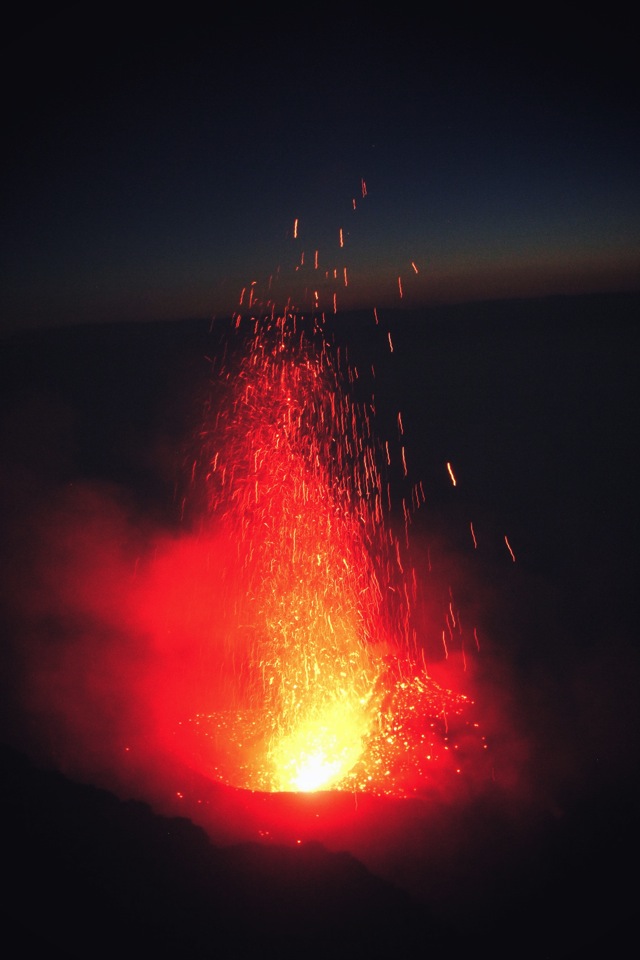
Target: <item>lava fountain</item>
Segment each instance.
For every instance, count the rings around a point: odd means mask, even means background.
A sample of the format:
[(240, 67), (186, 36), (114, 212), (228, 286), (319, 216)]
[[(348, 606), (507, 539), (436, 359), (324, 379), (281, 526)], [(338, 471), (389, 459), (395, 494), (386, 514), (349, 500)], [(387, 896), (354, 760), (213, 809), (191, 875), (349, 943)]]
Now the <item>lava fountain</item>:
[[(215, 534), (218, 552), (224, 553), (215, 590), (221, 597), (214, 666), (206, 643), (201, 655), (203, 683), (199, 710), (179, 722), (178, 736), (192, 763), (223, 784), (252, 791), (283, 792), (335, 790), (399, 796), (448, 789), (462, 771), (461, 743), (485, 750), (487, 744), (471, 717), (472, 701), (437, 684), (428, 673), (412, 614), (417, 586), (409, 555), (408, 528), (401, 540), (392, 529), (390, 481), (384, 475), (389, 452), (375, 435), (375, 404), (358, 402), (348, 389), (355, 375), (327, 336), (324, 318), (291, 312), (235, 322), (242, 349), (228, 352), (217, 367), (191, 471), (190, 506), (198, 511), (201, 538)], [(250, 332), (241, 336), (241, 323), (250, 324)]]

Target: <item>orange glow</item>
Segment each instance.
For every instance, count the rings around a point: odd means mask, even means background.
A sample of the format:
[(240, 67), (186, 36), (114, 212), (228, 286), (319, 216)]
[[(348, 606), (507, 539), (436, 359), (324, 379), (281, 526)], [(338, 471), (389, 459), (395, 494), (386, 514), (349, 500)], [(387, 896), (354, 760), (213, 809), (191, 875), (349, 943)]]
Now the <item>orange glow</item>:
[(306, 792), (330, 788), (344, 780), (360, 759), (363, 751), (363, 741), (369, 732), (370, 720), (364, 704), (353, 698), (352, 702), (338, 702), (330, 704), (317, 716), (310, 721), (298, 724), (293, 731), (276, 742), (269, 753), (276, 772), (274, 780), (276, 790)]
[[(207, 413), (201, 431), (201, 451), (194, 471), (193, 496), (205, 510), (201, 521), (203, 545), (211, 535), (223, 563), (210, 587), (212, 612), (201, 614), (216, 626), (209, 642), (201, 642), (202, 674), (196, 709), (178, 722), (179, 742), (194, 763), (228, 786), (271, 792), (348, 790), (399, 796), (441, 783), (456, 770), (448, 750), (449, 737), (468, 728), (469, 699), (439, 686), (416, 661), (413, 613), (416, 579), (405, 551), (387, 520), (389, 487), (381, 475), (368, 408), (356, 405), (345, 388), (345, 379), (315, 317), (313, 336), (305, 336), (302, 318), (296, 316), (252, 322), (252, 333), (241, 356), (217, 376), (220, 397)], [(400, 449), (405, 477), (407, 472), (405, 448)], [(355, 382), (358, 371), (350, 370), (346, 382)], [(408, 524), (407, 507), (403, 501), (406, 537)]]

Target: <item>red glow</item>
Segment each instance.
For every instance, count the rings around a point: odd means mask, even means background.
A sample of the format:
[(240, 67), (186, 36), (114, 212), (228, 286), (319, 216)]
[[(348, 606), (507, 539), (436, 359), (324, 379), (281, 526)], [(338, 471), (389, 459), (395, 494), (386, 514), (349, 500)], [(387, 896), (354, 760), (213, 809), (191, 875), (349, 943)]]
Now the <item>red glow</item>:
[[(217, 371), (212, 399), (199, 438), (199, 457), (193, 468), (192, 498), (201, 531), (188, 577), (192, 608), (185, 616), (201, 620), (192, 637), (198, 647), (199, 679), (180, 699), (180, 715), (172, 711), (174, 745), (192, 767), (227, 786), (267, 792), (306, 792), (331, 789), (400, 796), (447, 787), (461, 773), (460, 743), (472, 739), (481, 750), (486, 744), (469, 717), (471, 701), (437, 684), (420, 661), (413, 613), (417, 581), (408, 556), (389, 523), (389, 490), (379, 467), (378, 447), (369, 409), (353, 402), (318, 318), (307, 331), (299, 316), (251, 321), (252, 332), (239, 356)], [(407, 471), (403, 446), (400, 453), (404, 475)], [(165, 593), (165, 605), (176, 584)]]

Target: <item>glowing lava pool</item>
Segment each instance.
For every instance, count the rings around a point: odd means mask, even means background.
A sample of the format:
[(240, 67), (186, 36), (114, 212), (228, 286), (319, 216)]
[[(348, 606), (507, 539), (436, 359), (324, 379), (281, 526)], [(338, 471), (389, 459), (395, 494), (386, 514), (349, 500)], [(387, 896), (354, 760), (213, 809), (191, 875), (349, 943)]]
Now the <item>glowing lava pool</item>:
[[(267, 792), (310, 792), (318, 790), (342, 790), (397, 796), (440, 791), (463, 772), (463, 765), (469, 758), (469, 743), (473, 739), (476, 770), (479, 752), (486, 748), (485, 737), (478, 732), (478, 724), (467, 717), (471, 703), (466, 697), (443, 689), (424, 674), (397, 681), (375, 713), (332, 704), (310, 721), (304, 721), (280, 736), (265, 736), (263, 716), (258, 712), (251, 714), (240, 712), (196, 715), (187, 722), (187, 735), (210, 745), (210, 775), (231, 786)], [(385, 683), (392, 683), (390, 676), (384, 676)], [(205, 755), (201, 743), (199, 753)]]

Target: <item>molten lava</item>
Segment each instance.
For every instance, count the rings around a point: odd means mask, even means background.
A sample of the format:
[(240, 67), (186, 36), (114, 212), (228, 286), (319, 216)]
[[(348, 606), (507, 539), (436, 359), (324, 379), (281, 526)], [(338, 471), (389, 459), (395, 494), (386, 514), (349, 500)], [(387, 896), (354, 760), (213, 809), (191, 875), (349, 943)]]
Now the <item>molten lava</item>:
[(204, 686), (200, 708), (179, 727), (193, 759), (214, 778), (231, 786), (260, 791), (348, 790), (400, 795), (441, 786), (460, 772), (459, 735), (471, 731), (482, 749), (485, 745), (468, 716), (471, 701), (439, 686), (420, 664), (412, 610), (416, 587), (406, 550), (391, 528), (389, 487), (382, 474), (371, 405), (356, 403), (347, 390), (348, 372), (341, 371), (319, 320), (314, 317), (309, 331), (299, 315), (256, 320), (238, 355), (217, 369), (193, 468), (192, 502), (199, 508), (202, 538), (214, 532), (225, 553), (215, 588), (222, 596), (215, 651), (202, 650), (202, 671), (212, 670), (211, 693)]

